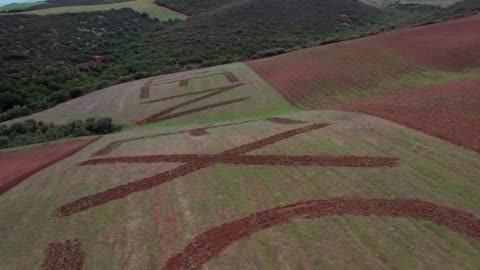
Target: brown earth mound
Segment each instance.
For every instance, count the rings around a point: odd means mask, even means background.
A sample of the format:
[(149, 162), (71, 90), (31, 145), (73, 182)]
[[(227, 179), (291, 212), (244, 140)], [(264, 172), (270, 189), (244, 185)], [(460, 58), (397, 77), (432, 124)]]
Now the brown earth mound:
[(0, 156), (0, 195), (34, 174), (74, 154), (98, 139), (100, 137), (91, 139), (70, 141), (63, 143), (57, 143), (47, 144), (31, 148), (24, 149), (6, 153)]
[(424, 132), (480, 153), (480, 79), (471, 79), (469, 80), (458, 81), (438, 86), (427, 87), (408, 90), (397, 93), (380, 96), (365, 101), (338, 106), (335, 109), (359, 112), (373, 115), (394, 121), (404, 125)]
[(415, 199), (390, 199), (334, 198), (332, 199), (307, 201), (259, 212), (242, 219), (231, 222), (209, 230), (193, 239), (182, 251), (168, 259), (163, 268), (164, 270), (199, 269), (207, 262), (218, 255), (230, 245), (257, 232), (271, 227), (278, 224), (283, 224), (299, 219), (310, 219), (336, 215), (372, 216), (389, 217), (404, 217), (427, 220), (446, 227), (455, 232), (461, 233), (480, 241), (480, 219), (470, 214), (451, 208)]

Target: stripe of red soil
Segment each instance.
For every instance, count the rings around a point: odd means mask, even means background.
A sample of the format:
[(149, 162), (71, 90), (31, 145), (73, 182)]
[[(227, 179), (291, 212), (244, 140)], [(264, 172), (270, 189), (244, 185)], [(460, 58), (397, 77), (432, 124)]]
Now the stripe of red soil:
[(229, 81), (233, 83), (233, 82), (237, 82), (240, 80), (231, 72), (227, 72), (224, 74), (225, 76), (228, 80)]
[(211, 74), (204, 75), (200, 76), (197, 76), (185, 78), (170, 80), (165, 80), (159, 81), (157, 80), (156, 82), (152, 83), (152, 86), (157, 85), (161, 85), (173, 83), (177, 82), (181, 82), (183, 80), (188, 80), (206, 78), (220, 75), (224, 75), (224, 73), (213, 73)]
[(181, 80), (179, 84), (180, 87), (186, 87), (188, 84), (189, 80), (187, 79), (183, 80)]
[(4, 193), (32, 175), (76, 153), (100, 138), (100, 137), (84, 140), (77, 140), (61, 143), (54, 143), (10, 152), (0, 156), (0, 195)]
[(266, 120), (274, 123), (283, 124), (301, 124), (308, 123), (308, 122), (300, 120), (291, 119), (287, 118), (273, 117), (271, 118), (267, 118)]
[(424, 132), (437, 137), (480, 153), (480, 79), (467, 79), (469, 80), (457, 81), (438, 86), (432, 86), (408, 90), (397, 93), (379, 96), (365, 101), (342, 105), (335, 107), (335, 109), (365, 113), (387, 119)]
[(159, 116), (164, 114), (163, 112), (152, 116), (145, 119), (137, 122), (138, 125), (142, 125), (154, 123), (161, 121), (172, 119), (192, 114), (206, 110), (224, 106), (233, 104), (245, 101), (251, 98), (252, 97), (246, 97), (242, 98), (234, 99), (230, 100), (216, 103), (184, 111), (172, 114), (165, 115), (163, 116)]
[(219, 154), (215, 155), (201, 154), (169, 154), (167, 155), (133, 156), (115, 157), (109, 158), (88, 160), (79, 165), (91, 165), (125, 163), (156, 163), (160, 162), (183, 163), (193, 163), (200, 162), (245, 165), (300, 166), (322, 166), (345, 167), (393, 167), (398, 165), (398, 158), (382, 157), (356, 156), (298, 156), (276, 155), (225, 155)]
[[(124, 198), (133, 193), (145, 191), (177, 178), (187, 175), (200, 169), (208, 167), (216, 163), (213, 161), (194, 161), (196, 162), (187, 163), (165, 172), (112, 188), (105, 190), (105, 191), (90, 195), (71, 202), (64, 205), (54, 211), (54, 216), (59, 217), (69, 216), (82, 211), (111, 202), (112, 201)], [(325, 127), (328, 124), (319, 123), (290, 130), (244, 145), (221, 152), (220, 155), (240, 155), (286, 139), (299, 134)]]
[(217, 87), (209, 89), (192, 92), (189, 93), (176, 95), (163, 98), (161, 98), (149, 101), (143, 102), (140, 104), (147, 104), (174, 99), (183, 97), (205, 93), (215, 92), (221, 90), (229, 90), (239, 86), (244, 85), (244, 83), (238, 83), (236, 84), (226, 86), (218, 87)]
[(149, 97), (150, 93), (150, 87), (154, 79), (149, 79), (141, 89), (140, 95), (140, 99), (144, 99)]
[(190, 135), (193, 136), (202, 136), (209, 135), (208, 131), (206, 129), (202, 128), (198, 129), (197, 129), (190, 131)]
[(160, 249), (166, 252), (165, 245), (175, 245), (177, 238), (177, 226), (175, 208), (174, 204), (171, 199), (166, 198), (162, 198), (159, 190), (155, 195), (154, 201), (153, 218), (153, 222), (156, 229), (158, 233), (160, 242)]
[(415, 199), (371, 199), (355, 198), (351, 199), (345, 198), (332, 198), (332, 199), (308, 201), (302, 202), (255, 213), (245, 218), (234, 221), (209, 230), (193, 239), (181, 252), (168, 259), (163, 270), (200, 269), (207, 262), (218, 255), (225, 249), (234, 243), (255, 233), (278, 224), (284, 224), (299, 219), (310, 219), (338, 215), (393, 217), (404, 217), (431, 221), (439, 225), (444, 226), (452, 231), (466, 235), (478, 241), (480, 240), (480, 219), (468, 213), (455, 209)]
[(162, 120), (169, 119), (184, 115), (219, 106), (227, 105), (241, 100), (242, 99), (237, 99), (208, 105), (203, 107), (193, 109), (170, 115), (166, 115), (172, 112), (183, 107), (209, 98), (220, 94), (224, 92), (232, 90), (241, 85), (242, 84), (236, 84), (220, 88), (219, 90), (213, 92), (181, 103), (166, 109), (162, 111), (144, 119), (137, 122), (137, 124), (143, 124), (156, 122)]
[(83, 268), (84, 260), (84, 254), (81, 248), (81, 242), (77, 239), (72, 240), (67, 240), (63, 243), (56, 242), (50, 243), (48, 247), (44, 253), (44, 261), (42, 265), (43, 269), (48, 270), (80, 270)]

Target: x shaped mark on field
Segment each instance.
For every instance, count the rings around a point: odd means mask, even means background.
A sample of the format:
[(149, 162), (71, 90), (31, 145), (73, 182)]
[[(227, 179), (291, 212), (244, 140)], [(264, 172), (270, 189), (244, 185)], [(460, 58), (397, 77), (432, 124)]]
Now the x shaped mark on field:
[[(244, 101), (249, 99), (252, 97), (246, 97), (228, 100), (227, 101), (219, 102), (195, 108), (174, 113), (173, 112), (183, 107), (190, 105), (234, 89), (245, 84), (239, 81), (232, 72), (220, 73), (226, 76), (232, 84), (230, 85), (208, 89), (182, 94), (142, 102), (141, 104), (148, 104), (190, 96), (195, 95), (203, 95), (186, 101), (163, 110), (160, 112), (138, 121), (137, 124), (141, 125), (148, 124), (179, 117), (210, 109), (224, 106)], [(149, 96), (150, 86), (155, 85), (153, 80), (149, 80), (141, 90), (141, 98), (146, 98)], [(181, 86), (183, 87), (187, 85), (189, 79), (183, 79), (181, 80), (176, 80), (181, 82)], [(208, 77), (213, 75), (203, 76)]]
[(398, 164), (398, 158), (380, 157), (344, 156), (299, 156), (277, 155), (243, 155), (249, 152), (262, 148), (266, 146), (306, 132), (319, 129), (327, 126), (329, 124), (317, 123), (276, 134), (260, 140), (250, 143), (229, 149), (217, 154), (207, 155), (190, 154), (186, 155), (168, 155), (134, 156), (104, 158), (87, 160), (81, 164), (82, 166), (91, 165), (117, 163), (141, 163), (174, 162), (183, 163), (175, 168), (161, 173), (112, 188), (106, 190), (98, 193), (87, 196), (66, 204), (55, 210), (54, 215), (60, 217), (69, 216), (93, 207), (99, 206), (115, 200), (121, 199), (131, 194), (148, 190), (179, 177), (184, 176), (204, 168), (212, 166), (218, 163), (250, 165), (328, 166), (359, 167), (392, 167)]

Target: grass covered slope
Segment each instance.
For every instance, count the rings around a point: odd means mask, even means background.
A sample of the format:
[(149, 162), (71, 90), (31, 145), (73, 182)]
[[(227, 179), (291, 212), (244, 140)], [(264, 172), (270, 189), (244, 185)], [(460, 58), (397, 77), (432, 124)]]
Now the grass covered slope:
[(109, 116), (117, 123), (129, 126), (137, 124), (148, 124), (155, 123), (162, 126), (215, 122), (273, 116), (298, 110), (290, 104), (274, 89), (246, 65), (239, 63), (192, 71), (159, 76), (130, 82), (114, 86), (74, 99), (48, 110), (26, 117), (13, 120), (7, 123), (15, 122), (31, 118), (39, 121), (59, 123), (64, 123), (89, 117)]
[(162, 21), (175, 20), (175, 19), (184, 20), (187, 16), (183, 14), (173, 11), (155, 4), (153, 0), (133, 0), (131, 1), (123, 1), (119, 3), (100, 4), (80, 5), (68, 5), (56, 7), (48, 8), (37, 9), (32, 11), (24, 12), (28, 14), (43, 15), (70, 13), (74, 13), (98, 11), (105, 11), (112, 10), (129, 8), (139, 13), (146, 13), (152, 18)]
[(22, 3), (14, 3), (3, 6), (0, 6), (0, 12), (12, 12), (17, 11), (24, 10), (28, 8), (32, 8), (32, 7), (40, 5), (45, 2), (41, 1), (38, 1), (40, 2)]
[[(459, 147), (381, 119), (354, 113), (324, 111), (295, 113), (283, 117), (304, 121), (296, 124), (284, 124), (263, 120), (253, 122), (213, 128), (201, 134), (180, 131), (205, 127), (200, 125), (152, 129), (133, 130), (104, 137), (75, 155), (34, 175), (0, 196), (0, 226), (8, 229), (0, 243), (2, 254), (2, 268), (37, 268), (57, 262), (70, 266), (79, 264), (85, 269), (106, 269), (127, 268), (166, 269), (188, 255), (191, 262), (209, 269), (297, 269), (300, 265), (306, 269), (336, 269), (340, 268), (357, 269), (397, 268), (402, 269), (475, 269), (480, 262), (479, 232), (480, 214), (479, 162), (477, 156)], [(398, 160), (394, 164), (348, 167), (349, 159), (344, 156), (391, 158)], [(108, 145), (122, 140), (122, 144), (109, 153), (93, 156)], [(308, 165), (308, 159), (302, 159), (303, 165), (291, 161), (306, 155), (318, 157)], [(144, 157), (155, 155), (159, 160), (147, 162)], [(335, 163), (324, 163), (329, 157), (338, 158)], [(208, 241), (208, 245), (193, 245), (202, 239)], [(231, 226), (244, 218), (249, 218), (240, 226)], [(203, 247), (214, 247), (212, 252), (204, 251)], [(298, 207), (281, 208), (294, 203)], [(265, 215), (260, 212), (274, 208)], [(222, 239), (224, 246), (218, 244), (218, 238)]]

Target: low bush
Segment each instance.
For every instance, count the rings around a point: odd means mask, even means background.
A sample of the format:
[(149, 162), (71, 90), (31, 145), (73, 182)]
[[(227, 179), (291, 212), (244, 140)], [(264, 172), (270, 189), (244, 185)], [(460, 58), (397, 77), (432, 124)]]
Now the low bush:
[(14, 123), (9, 126), (5, 125), (0, 125), (0, 148), (4, 148), (31, 144), (56, 140), (66, 138), (94, 135), (101, 135), (116, 132), (122, 128), (118, 125), (114, 124), (111, 118), (107, 117), (98, 119), (93, 118), (89, 118), (84, 121), (80, 120), (71, 122), (63, 125), (47, 124), (41, 121), (37, 121), (29, 119), (23, 122)]

